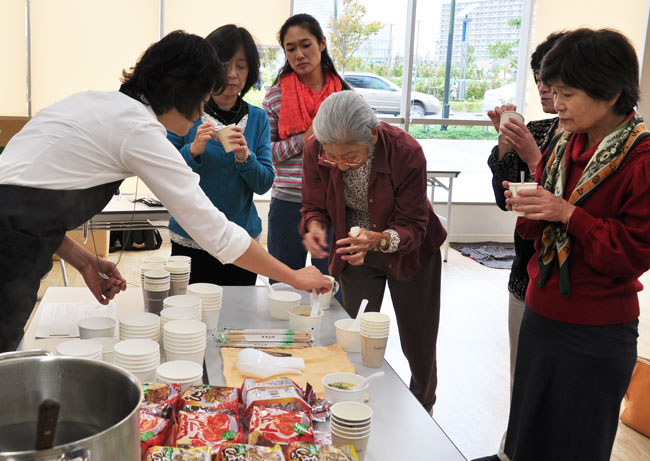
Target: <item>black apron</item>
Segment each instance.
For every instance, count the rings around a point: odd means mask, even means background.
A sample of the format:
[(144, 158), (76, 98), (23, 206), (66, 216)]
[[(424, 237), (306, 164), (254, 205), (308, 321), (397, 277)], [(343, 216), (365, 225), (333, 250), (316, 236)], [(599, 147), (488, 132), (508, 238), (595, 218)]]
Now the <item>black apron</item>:
[(102, 210), (120, 185), (121, 181), (117, 181), (82, 190), (53, 190), (11, 185), (0, 185), (0, 352), (15, 350), (23, 335), (23, 328), (35, 305), (40, 282), (52, 267), (52, 256), (59, 248), (67, 231), (77, 228)]

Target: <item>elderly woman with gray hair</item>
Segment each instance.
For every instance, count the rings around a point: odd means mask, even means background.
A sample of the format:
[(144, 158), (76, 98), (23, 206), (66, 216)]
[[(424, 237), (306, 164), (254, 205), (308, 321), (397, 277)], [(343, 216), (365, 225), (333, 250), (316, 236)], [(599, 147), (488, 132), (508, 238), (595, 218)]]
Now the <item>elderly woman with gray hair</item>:
[[(347, 91), (330, 95), (322, 104), (313, 122), (314, 133), (305, 146), (303, 159), (302, 212), (300, 230), (304, 237), (304, 244), (313, 257), (320, 258), (327, 256), (326, 234), (332, 227), (334, 244), (329, 250), (330, 275), (340, 278), (345, 308), (349, 315), (355, 316), (362, 298), (369, 299), (367, 311), (380, 311), (387, 280), (396, 315), (403, 351), (409, 362), (412, 375), (409, 389), (429, 412), (435, 403), (436, 375), (436, 345), (440, 306), (440, 246), (446, 238), (446, 232), (435, 214), (427, 197), (426, 162), (421, 145), (402, 129), (378, 121), (372, 109), (358, 93)], [(357, 237), (347, 232), (353, 225), (362, 228)]]

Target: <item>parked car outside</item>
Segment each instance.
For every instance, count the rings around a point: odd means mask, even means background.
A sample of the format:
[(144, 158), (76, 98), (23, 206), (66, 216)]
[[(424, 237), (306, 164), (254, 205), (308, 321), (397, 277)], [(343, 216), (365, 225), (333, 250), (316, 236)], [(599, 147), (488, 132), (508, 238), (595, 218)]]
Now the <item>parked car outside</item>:
[[(378, 113), (385, 113), (399, 115), (402, 92), (401, 88), (385, 78), (375, 74), (363, 72), (347, 72), (342, 76), (349, 84), (352, 87), (361, 94), (372, 108)], [(411, 92), (411, 117), (416, 118), (421, 118), (427, 115), (439, 114), (441, 109), (441, 105), (438, 99), (430, 95), (419, 92)]]
[(485, 92), (482, 104), (482, 110), (485, 112), (492, 110), (497, 106), (505, 104), (510, 104), (515, 102), (516, 82), (513, 82), (494, 89), (488, 90)]

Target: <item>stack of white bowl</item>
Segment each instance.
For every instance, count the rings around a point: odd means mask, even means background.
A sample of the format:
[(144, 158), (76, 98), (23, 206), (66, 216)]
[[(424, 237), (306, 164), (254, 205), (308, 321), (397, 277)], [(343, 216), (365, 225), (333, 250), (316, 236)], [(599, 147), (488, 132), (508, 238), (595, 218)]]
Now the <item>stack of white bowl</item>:
[(194, 320), (201, 321), (201, 312), (196, 307), (180, 306), (174, 306), (163, 309), (160, 313), (162, 335), (164, 336), (164, 327), (167, 322), (177, 320)]
[(202, 384), (203, 366), (191, 361), (186, 361), (178, 360), (176, 361), (170, 361), (160, 365), (157, 369), (157, 382), (172, 384), (177, 383), (181, 385), (181, 393), (184, 393), (187, 389), (193, 385), (197, 385)]
[(57, 354), (61, 356), (67, 356), (97, 360), (102, 360), (102, 344), (96, 341), (87, 339), (79, 339), (64, 342), (59, 344), (56, 348)]
[(188, 285), (187, 290), (188, 294), (200, 297), (202, 301), (202, 320), (206, 325), (208, 330), (217, 329), (220, 312), (222, 305), (222, 300), (223, 288), (219, 285), (207, 283), (196, 283)]
[(156, 377), (156, 370), (160, 363), (160, 348), (158, 343), (154, 341), (146, 339), (128, 339), (117, 343), (114, 347), (114, 361), (115, 365), (119, 366), (135, 375), (140, 382), (149, 381), (154, 381)]
[(162, 300), (169, 296), (170, 288), (170, 274), (165, 270), (151, 270), (145, 272), (143, 282), (145, 306), (145, 311), (157, 314), (162, 310)]
[(360, 461), (364, 459), (371, 429), (371, 421), (373, 412), (371, 408), (363, 403), (348, 401), (335, 403), (331, 408), (330, 427), (333, 445), (354, 445)]
[(190, 307), (195, 308), (200, 316), (202, 312), (202, 299), (197, 296), (189, 294), (183, 295), (176, 295), (167, 297), (163, 301), (163, 309), (174, 307)]
[(145, 312), (131, 312), (120, 316), (119, 334), (120, 340), (135, 339), (148, 339), (154, 341), (159, 341), (161, 328), (160, 326), (161, 318), (156, 314)]
[(174, 320), (165, 323), (163, 337), (166, 360), (171, 361), (184, 360), (194, 362), (201, 365), (203, 364), (207, 343), (206, 326), (203, 322), (196, 320)]
[(184, 295), (186, 292), (190, 277), (190, 263), (179, 261), (171, 261), (166, 264), (165, 268), (170, 274), (170, 295)]

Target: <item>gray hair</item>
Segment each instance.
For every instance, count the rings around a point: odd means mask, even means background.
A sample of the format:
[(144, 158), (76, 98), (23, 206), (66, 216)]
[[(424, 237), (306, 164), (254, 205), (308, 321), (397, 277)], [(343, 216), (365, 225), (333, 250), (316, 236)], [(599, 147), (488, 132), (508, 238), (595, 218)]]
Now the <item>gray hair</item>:
[(347, 144), (370, 145), (372, 140), (371, 130), (378, 126), (378, 120), (373, 110), (359, 93), (351, 90), (331, 94), (321, 105), (316, 116), (313, 121), (313, 130), (319, 142), (326, 144)]

